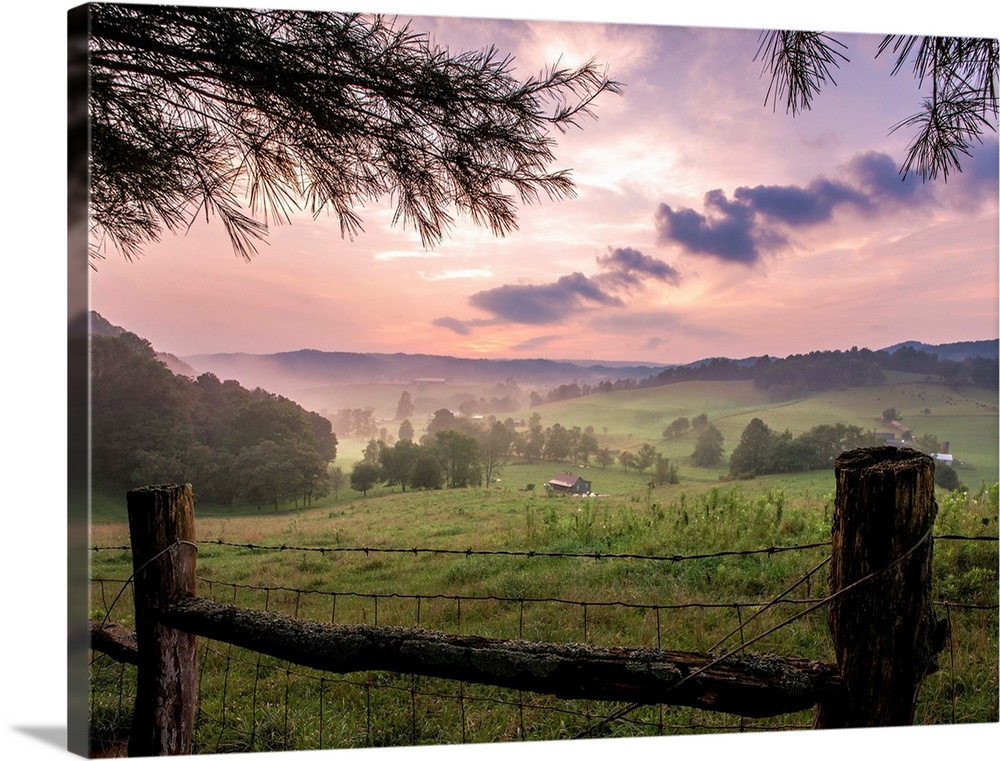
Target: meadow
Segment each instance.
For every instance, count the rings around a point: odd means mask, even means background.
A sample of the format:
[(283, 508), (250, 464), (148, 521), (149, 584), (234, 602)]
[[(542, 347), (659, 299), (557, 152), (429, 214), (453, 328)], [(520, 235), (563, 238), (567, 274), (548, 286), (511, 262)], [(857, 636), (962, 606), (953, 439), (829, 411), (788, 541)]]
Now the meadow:
[[(576, 399), (538, 407), (544, 425), (593, 426), (602, 445), (629, 448), (649, 441), (679, 465), (680, 484), (650, 487), (648, 474), (624, 473), (619, 466), (576, 468), (567, 463), (508, 464), (491, 488), (406, 492), (380, 487), (365, 497), (345, 487), (306, 510), (283, 504), (278, 510), (196, 503), (200, 594), (224, 602), (342, 624), (377, 623), (502, 638), (615, 646), (722, 652), (775, 627), (753, 652), (833, 660), (824, 610), (780, 627), (799, 607), (789, 601), (756, 615), (764, 604), (804, 579), (795, 599), (820, 600), (828, 590), (825, 570), (834, 494), (833, 470), (729, 482), (724, 468), (695, 468), (689, 463), (694, 434), (663, 440), (659, 433), (676, 417), (704, 414), (725, 433), (727, 456), (749, 419), (758, 416), (774, 429), (800, 432), (825, 421), (872, 426), (883, 408), (896, 406), (917, 435), (927, 431), (952, 442), (968, 490), (938, 492), (937, 535), (998, 536), (996, 394), (961, 394), (904, 377), (892, 388), (836, 391), (793, 403), (773, 404), (748, 384), (728, 384), (725, 398), (714, 384), (699, 383)], [(603, 725), (599, 719), (622, 707), (386, 673), (337, 675), (312, 672), (219, 643), (205, 642), (201, 651), (201, 690), (196, 746), (201, 752), (572, 738), (588, 731), (600, 737), (809, 727), (811, 712), (752, 721), (687, 708), (646, 707)], [(939, 540), (934, 551), (934, 598), (952, 626), (952, 640), (919, 694), (917, 724), (998, 721), (997, 541)], [(91, 552), (92, 617), (133, 625), (128, 589), (131, 558), (124, 523), (124, 495), (94, 494), (91, 546), (106, 548)], [(96, 739), (112, 743), (128, 729), (130, 669), (98, 657), (93, 668), (92, 723)], [(541, 486), (560, 469), (583, 473), (600, 497), (553, 496)], [(342, 442), (338, 460), (346, 472), (361, 443)]]

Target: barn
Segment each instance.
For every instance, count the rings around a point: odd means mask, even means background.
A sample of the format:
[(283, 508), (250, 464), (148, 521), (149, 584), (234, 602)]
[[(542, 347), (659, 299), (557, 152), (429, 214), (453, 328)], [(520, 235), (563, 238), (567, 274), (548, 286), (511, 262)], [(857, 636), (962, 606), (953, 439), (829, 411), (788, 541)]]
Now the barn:
[(586, 480), (579, 476), (568, 473), (557, 473), (554, 477), (547, 482), (546, 486), (558, 493), (573, 494), (579, 495), (591, 493), (591, 482)]

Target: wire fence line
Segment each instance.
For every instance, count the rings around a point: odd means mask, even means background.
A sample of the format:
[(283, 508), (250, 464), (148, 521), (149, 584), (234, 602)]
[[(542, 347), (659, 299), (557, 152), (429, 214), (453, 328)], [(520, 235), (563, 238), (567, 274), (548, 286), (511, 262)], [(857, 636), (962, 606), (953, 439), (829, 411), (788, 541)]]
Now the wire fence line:
[[(263, 551), (288, 551), (311, 552), (322, 554), (355, 553), (368, 555), (381, 553), (414, 555), (419, 554), (430, 554), (472, 556), (502, 556), (536, 558), (548, 557), (604, 559), (623, 559), (678, 562), (736, 556), (748, 556), (762, 554), (770, 555), (832, 546), (830, 541), (784, 546), (774, 546), (743, 550), (733, 550), (685, 555), (681, 554), (649, 554), (596, 552), (575, 552), (524, 550), (490, 550), (414, 547), (322, 547), (290, 545), (286, 544), (276, 545), (231, 542), (221, 539), (203, 540), (199, 544)], [(1000, 537), (987, 535), (964, 535), (948, 534), (931, 536), (933, 541), (972, 541), (999, 542)], [(131, 545), (103, 546), (94, 545), (89, 548), (91, 552), (114, 551), (131, 551)]]
[[(279, 749), (440, 742), (441, 736), (428, 736), (428, 716), (451, 715), (461, 734), (448, 741), (461, 742), (572, 737), (584, 734), (621, 734), (621, 725), (643, 733), (746, 731), (808, 728), (808, 724), (769, 721), (732, 723), (727, 717), (679, 721), (666, 717), (664, 708), (606, 703), (597, 711), (591, 701), (569, 701), (418, 676), (370, 673), (361, 678), (308, 672), (240, 648), (206, 639), (201, 644), (199, 721), (214, 728), (202, 750)], [(619, 600), (589, 600), (550, 596), (422, 594), (300, 588), (242, 583), (198, 576), (211, 598), (229, 597), (234, 605), (239, 593), (263, 594), (265, 611), (275, 606), (279, 594), (293, 598), (287, 604), (298, 618), (302, 601), (315, 596), (328, 598), (331, 623), (338, 623), (337, 599), (371, 600), (374, 625), (379, 625), (379, 602), (397, 600), (413, 602), (412, 620), (420, 627), (422, 602), (442, 601), (456, 605), (458, 629), (462, 629), (462, 604), (497, 603), (519, 606), (518, 636), (522, 635), (525, 606), (574, 606), (581, 612), (581, 642), (588, 642), (588, 611), (592, 609), (627, 609), (656, 614), (656, 648), (660, 648), (660, 612), (733, 609), (739, 625), (714, 647), (739, 633), (741, 650), (748, 642), (744, 632), (756, 615), (776, 606), (802, 606), (793, 619), (823, 605), (829, 597), (789, 597), (819, 566), (777, 597), (767, 600), (696, 601), (644, 603)], [(254, 551), (331, 552), (508, 556), (638, 560), (671, 562), (811, 550), (830, 546), (830, 542), (691, 555), (655, 555), (412, 548), (316, 547), (243, 544), (218, 540), (200, 543)], [(130, 669), (122, 664), (116, 672), (108, 656), (96, 656), (92, 704), (101, 690), (111, 693), (119, 719), (125, 716), (130, 699)], [(124, 595), (132, 579), (92, 578), (106, 620)], [(476, 726), (480, 709), (491, 706), (509, 711), (514, 718), (484, 737)], [(344, 730), (331, 728), (332, 714), (351, 704), (363, 719), (355, 734), (345, 738)], [(950, 622), (952, 611), (997, 611), (998, 605), (940, 599), (934, 603), (945, 608)], [(555, 717), (571, 728), (563, 734), (537, 729), (545, 723), (531, 716)], [(934, 539), (961, 541), (997, 541), (997, 537), (945, 535)], [(953, 722), (955, 699), (955, 637), (950, 638)], [(94, 547), (92, 551), (130, 551), (130, 546)], [(303, 719), (302, 705), (313, 706), (314, 717)], [(293, 694), (309, 693), (306, 703), (291, 700)], [(388, 705), (394, 710), (392, 719), (385, 718)], [(304, 740), (304, 724), (313, 727)], [(757, 611), (745, 618), (745, 610)]]
[[(286, 545), (265, 545), (249, 543), (238, 543), (221, 540), (202, 540), (200, 544), (261, 551), (283, 551), (314, 552), (322, 555), (331, 554), (397, 554), (412, 555), (427, 554), (465, 556), (496, 556), (538, 558), (614, 559), (677, 562), (739, 556), (770, 555), (830, 546), (830, 541), (790, 546), (774, 546), (745, 550), (732, 550), (686, 555), (677, 554), (665, 555), (626, 553), (545, 551), (537, 550), (488, 550), (414, 547), (406, 548), (380, 547), (317, 547)], [(114, 550), (130, 551), (132, 547), (126, 545), (107, 547), (91, 547), (94, 552)]]
[[(759, 608), (778, 605), (807, 606), (822, 602), (824, 598), (811, 597), (770, 600), (694, 601), (679, 603), (639, 603), (614, 600), (586, 600), (552, 597), (485, 595), (463, 595), (439, 593), (362, 592), (347, 590), (328, 590), (306, 589), (277, 585), (259, 585), (231, 582), (198, 576), (199, 580), (210, 588), (225, 587), (260, 592), (284, 592), (304, 596), (316, 596), (358, 598), (373, 600), (389, 600), (394, 599), (414, 601), (435, 600), (477, 602), (496, 602), (514, 604), (555, 604), (599, 608), (622, 608), (652, 611), (662, 611), (696, 609), (738, 609)], [(951, 600), (935, 600), (933, 605), (955, 609), (980, 610), (1000, 610), (1000, 604), (971, 603)], [(91, 584), (98, 585), (105, 597), (105, 584), (128, 585), (132, 579), (102, 577), (90, 579)]]

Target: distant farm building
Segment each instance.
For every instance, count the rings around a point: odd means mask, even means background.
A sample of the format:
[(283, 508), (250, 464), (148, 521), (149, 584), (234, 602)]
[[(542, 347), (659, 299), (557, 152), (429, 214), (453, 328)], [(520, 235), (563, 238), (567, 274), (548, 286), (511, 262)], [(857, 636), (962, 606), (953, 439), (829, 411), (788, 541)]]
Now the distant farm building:
[(591, 482), (584, 479), (576, 475), (567, 473), (558, 473), (552, 479), (547, 482), (546, 486), (558, 493), (581, 495), (591, 493)]
[(875, 441), (884, 445), (899, 448), (907, 446), (907, 443), (902, 440), (896, 438), (895, 433), (889, 432), (877, 432), (872, 434)]

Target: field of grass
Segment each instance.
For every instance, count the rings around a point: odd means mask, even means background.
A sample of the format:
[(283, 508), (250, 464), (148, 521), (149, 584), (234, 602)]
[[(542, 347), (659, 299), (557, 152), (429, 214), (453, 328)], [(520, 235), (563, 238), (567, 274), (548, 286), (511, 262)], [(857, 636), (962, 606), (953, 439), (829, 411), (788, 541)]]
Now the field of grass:
[[(1000, 447), (998, 443), (998, 391), (970, 388), (958, 392), (913, 374), (891, 373), (888, 385), (830, 391), (788, 402), (769, 402), (766, 392), (754, 388), (752, 382), (685, 382), (649, 389), (593, 395), (539, 406), (519, 414), (540, 413), (543, 427), (557, 422), (566, 427), (592, 426), (601, 446), (633, 451), (648, 442), (680, 466), (688, 464), (699, 434), (693, 430), (670, 439), (662, 439), (663, 429), (678, 417), (692, 418), (703, 413), (723, 433), (726, 460), (751, 419), (759, 418), (777, 433), (786, 430), (797, 436), (818, 425), (842, 423), (857, 426), (866, 432), (891, 430), (879, 420), (884, 409), (895, 408), (916, 438), (928, 433), (950, 443), (953, 455), (964, 464), (959, 477), (971, 488), (996, 482), (1000, 476)], [(695, 481), (711, 480), (726, 472), (724, 467), (708, 474), (697, 469), (683, 470)]]
[[(807, 575), (828, 553), (826, 547), (740, 556), (717, 553), (828, 542), (835, 484), (832, 470), (725, 482), (726, 468), (692, 467), (693, 432), (664, 441), (659, 434), (674, 418), (705, 413), (725, 434), (727, 456), (750, 418), (759, 417), (773, 429), (801, 433), (818, 424), (841, 422), (873, 429), (883, 408), (896, 407), (915, 434), (934, 433), (966, 464), (959, 474), (970, 491), (939, 492), (936, 534), (997, 536), (997, 393), (976, 391), (960, 394), (907, 376), (892, 386), (834, 392), (776, 405), (749, 384), (682, 384), (635, 392), (598, 395), (537, 407), (544, 425), (593, 426), (601, 445), (630, 450), (648, 442), (680, 466), (680, 484), (649, 488), (648, 475), (561, 463), (508, 464), (491, 488), (402, 493), (380, 486), (366, 497), (345, 487), (307, 509), (211, 505), (196, 500), (199, 594), (224, 602), (342, 624), (378, 623), (500, 638), (721, 652), (737, 644), (783, 622), (797, 608), (779, 604), (749, 623), (758, 607)], [(565, 739), (586, 730), (621, 706), (562, 700), (501, 689), (379, 673), (336, 675), (309, 671), (216, 642), (204, 642), (201, 650), (198, 752)], [(942, 540), (934, 545), (934, 599), (973, 607), (937, 607), (951, 622), (953, 639), (919, 694), (918, 724), (998, 721), (997, 542)], [(621, 736), (807, 727), (809, 712), (752, 722), (692, 709), (653, 706), (599, 728), (599, 736)], [(99, 657), (93, 667), (92, 723), (96, 738), (112, 743), (127, 730), (135, 673)], [(129, 550), (101, 549), (91, 553), (92, 615), (132, 626)], [(755, 652), (833, 660), (825, 616), (822, 609), (754, 645)], [(94, 494), (90, 545), (106, 549), (129, 545), (123, 495)], [(597, 499), (548, 495), (542, 485), (561, 469), (592, 480)], [(828, 587), (824, 568), (798, 591), (799, 599), (820, 599)], [(364, 442), (343, 441), (337, 463), (348, 473)], [(607, 557), (625, 554), (656, 557), (660, 560)], [(556, 553), (546, 557), (489, 552)]]
[[(796, 608), (779, 605), (740, 630), (760, 604), (780, 594), (824, 559), (825, 547), (780, 553), (681, 560), (637, 560), (606, 557), (625, 553), (666, 558), (828, 541), (833, 493), (786, 492), (777, 481), (759, 480), (692, 490), (671, 486), (603, 498), (574, 498), (508, 489), (391, 493), (302, 511), (197, 511), (199, 593), (219, 601), (345, 624), (377, 623), (502, 638), (707, 651), (727, 635), (747, 639), (785, 620)], [(202, 658), (202, 718), (198, 726), (200, 750), (241, 750), (567, 738), (587, 728), (611, 706), (522, 695), (504, 690), (382, 674), (335, 675), (314, 673), (218, 643), (206, 643)], [(949, 541), (935, 547), (935, 599), (987, 606), (986, 610), (947, 609), (954, 631), (951, 649), (939, 659), (942, 669), (926, 681), (918, 709), (918, 723), (950, 723), (973, 722), (997, 721), (997, 544)], [(738, 729), (741, 723), (732, 717), (679, 708), (649, 708), (601, 730), (615, 736), (663, 733)], [(941, 493), (937, 533), (997, 536), (997, 490), (965, 495)], [(127, 721), (128, 673), (101, 661), (95, 672), (93, 709), (95, 730), (113, 738)], [(832, 660), (825, 615), (821, 611), (767, 637), (753, 651)], [(92, 616), (102, 619), (132, 570), (128, 550), (103, 550), (91, 554), (93, 585)], [(106, 548), (128, 543), (124, 525), (110, 522), (93, 527), (93, 544)], [(805, 713), (742, 724), (757, 729), (808, 725), (812, 717)], [(819, 599), (826, 593), (826, 573), (817, 573), (796, 597)], [(571, 553), (592, 557), (536, 557), (476, 554), (499, 550)], [(133, 625), (128, 593), (116, 601), (109, 619)], [(471, 554), (339, 551), (359, 548), (475, 551)]]

